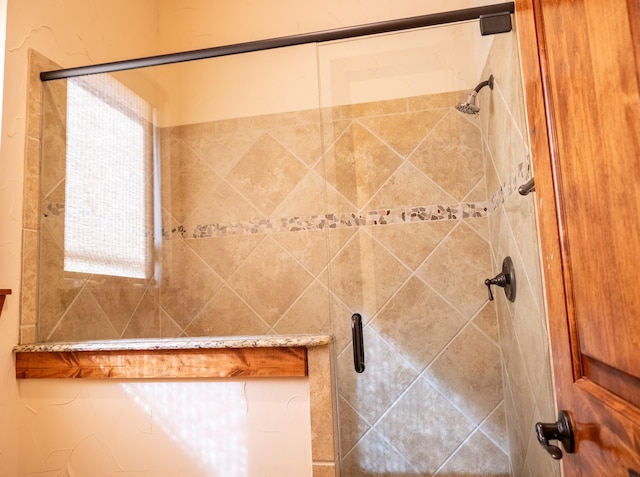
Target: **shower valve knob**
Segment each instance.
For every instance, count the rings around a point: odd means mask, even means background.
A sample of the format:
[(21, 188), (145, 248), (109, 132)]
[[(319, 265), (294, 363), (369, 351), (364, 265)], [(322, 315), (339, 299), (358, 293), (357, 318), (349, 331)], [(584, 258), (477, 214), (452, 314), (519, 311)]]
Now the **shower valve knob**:
[(484, 280), (484, 284), (487, 286), (488, 294), (488, 298), (491, 302), (495, 299), (490, 286), (495, 285), (504, 288), (505, 294), (509, 301), (515, 301), (516, 289), (515, 271), (514, 270), (512, 261), (510, 257), (506, 257), (503, 261), (501, 272), (493, 278)]
[(506, 283), (505, 275), (501, 273), (492, 279), (486, 279), (484, 283), (487, 287), (488, 293), (488, 299), (493, 302), (494, 298), (491, 288), (492, 285), (496, 285), (502, 287), (504, 287)]

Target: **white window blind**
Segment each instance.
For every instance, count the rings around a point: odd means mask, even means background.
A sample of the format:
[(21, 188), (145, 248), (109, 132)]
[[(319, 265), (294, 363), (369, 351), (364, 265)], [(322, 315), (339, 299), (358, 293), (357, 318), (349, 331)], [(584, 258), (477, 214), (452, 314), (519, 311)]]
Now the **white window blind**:
[(152, 128), (150, 120), (150, 106), (139, 96), (109, 75), (96, 75), (69, 79), (67, 83), (67, 117), (64, 254), (64, 269), (68, 271), (136, 278), (149, 278), (153, 268), (153, 189)]

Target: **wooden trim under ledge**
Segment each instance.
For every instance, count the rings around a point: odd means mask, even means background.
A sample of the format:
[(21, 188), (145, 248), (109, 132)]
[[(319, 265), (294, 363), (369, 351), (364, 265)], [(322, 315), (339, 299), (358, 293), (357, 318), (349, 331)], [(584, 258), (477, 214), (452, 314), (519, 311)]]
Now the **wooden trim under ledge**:
[(6, 296), (12, 294), (12, 290), (10, 289), (0, 289), (0, 315), (2, 311)]
[(50, 351), (15, 351), (16, 367), (16, 375), (17, 379), (52, 378), (125, 379), (154, 379), (260, 377), (298, 377), (307, 376), (307, 349), (303, 347), (249, 347), (243, 348), (167, 349), (135, 350)]

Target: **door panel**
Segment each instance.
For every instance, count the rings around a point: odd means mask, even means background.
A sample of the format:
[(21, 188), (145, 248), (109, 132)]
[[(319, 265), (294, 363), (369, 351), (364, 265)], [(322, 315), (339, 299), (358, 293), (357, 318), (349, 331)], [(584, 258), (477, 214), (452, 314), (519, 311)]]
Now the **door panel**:
[(570, 282), (581, 353), (633, 375), (640, 376), (640, 355), (636, 346), (640, 343), (640, 320), (625, 319), (640, 310), (640, 295), (637, 291), (636, 280), (637, 272), (633, 258), (640, 257), (640, 198), (633, 189), (640, 183), (640, 164), (638, 160), (640, 129), (638, 110), (638, 89), (635, 73), (635, 65), (625, 1), (584, 1), (547, 1), (543, 13), (549, 56), (550, 89), (557, 113), (556, 124), (558, 143), (557, 165), (561, 181), (562, 207), (566, 248), (566, 275)]
[(638, 33), (640, 25), (638, 0), (522, 0), (515, 5), (518, 15), (537, 197), (558, 407), (568, 411), (573, 421), (576, 435), (576, 453), (564, 455), (565, 476), (628, 476), (630, 468), (640, 473), (640, 285), (637, 278), (640, 261), (640, 96), (638, 80)]

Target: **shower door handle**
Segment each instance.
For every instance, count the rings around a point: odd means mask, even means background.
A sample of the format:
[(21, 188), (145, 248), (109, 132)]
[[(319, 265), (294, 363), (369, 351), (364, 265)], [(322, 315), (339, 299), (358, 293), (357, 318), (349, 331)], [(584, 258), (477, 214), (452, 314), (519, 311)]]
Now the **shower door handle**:
[(351, 316), (352, 336), (353, 353), (354, 363), (354, 368), (357, 373), (364, 373), (365, 367), (364, 344), (363, 339), (362, 318), (360, 314), (356, 313)]

